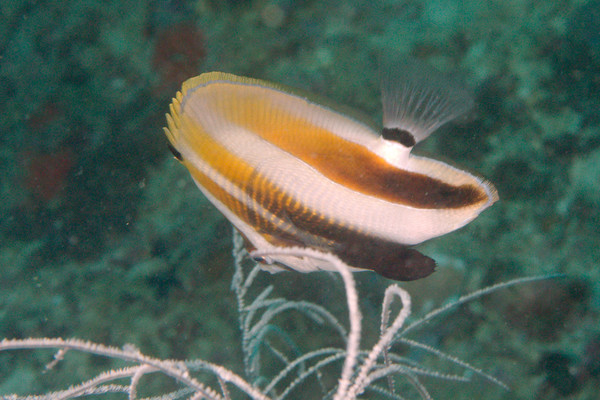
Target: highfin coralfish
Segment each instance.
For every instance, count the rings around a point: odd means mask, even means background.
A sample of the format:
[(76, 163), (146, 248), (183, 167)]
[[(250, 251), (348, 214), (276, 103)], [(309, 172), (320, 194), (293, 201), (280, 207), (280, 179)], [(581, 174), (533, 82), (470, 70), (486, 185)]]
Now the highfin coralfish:
[[(312, 95), (277, 84), (220, 72), (206, 73), (186, 81), (172, 102), (165, 132), (175, 156), (189, 171), (200, 190), (241, 233), (249, 251), (296, 247), (306, 247), (331, 253), (356, 270), (371, 270), (394, 280), (412, 280), (426, 277), (434, 271), (435, 261), (410, 247), (457, 229), (471, 221), (499, 199), (495, 187), (483, 178), (443, 162), (410, 154), (413, 146), (426, 138), (440, 126), (466, 111), (472, 102), (468, 93), (432, 69), (410, 61), (393, 65), (382, 77), (383, 128), (379, 129), (360, 118), (350, 116), (331, 104), (322, 105)], [(305, 257), (275, 256), (268, 260), (262, 259), (263, 267), (272, 271), (290, 269), (303, 272), (334, 269), (325, 262)]]

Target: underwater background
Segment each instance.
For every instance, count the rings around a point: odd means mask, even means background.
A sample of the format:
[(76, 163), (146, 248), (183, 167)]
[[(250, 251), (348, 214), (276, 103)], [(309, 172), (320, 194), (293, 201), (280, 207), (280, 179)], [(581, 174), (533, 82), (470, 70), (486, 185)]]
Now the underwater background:
[[(560, 274), (565, 276), (502, 290), (447, 313), (412, 335), (506, 382), (510, 391), (476, 377), (469, 383), (427, 379), (423, 382), (435, 399), (596, 399), (600, 375), (600, 1), (568, 0), (431, 0), (415, 1), (369, 0), (244, 0), (152, 1), (98, 0), (30, 1), (6, 0), (0, 6), (0, 338), (74, 337), (120, 347), (131, 342), (146, 354), (161, 358), (201, 358), (243, 373), (237, 306), (232, 290), (231, 224), (206, 200), (168, 150), (162, 129), (169, 102), (185, 79), (207, 71), (225, 71), (298, 87), (358, 109), (380, 122), (378, 57), (389, 52), (417, 58), (444, 71), (455, 71), (475, 95), (476, 106), (467, 116), (435, 133), (416, 151), (455, 162), (483, 175), (497, 186), (501, 201), (463, 229), (419, 246), (420, 250), (438, 261), (437, 272), (425, 279), (401, 284), (413, 297), (413, 314), (417, 317), (461, 295), (495, 283), (526, 276)], [(47, 350), (0, 353), (0, 394), (37, 394), (68, 387), (114, 366), (84, 355), (72, 355), (46, 373), (43, 368), (53, 357)], [(273, 284), (279, 297), (319, 301), (346, 322), (344, 288), (327, 274), (263, 273), (259, 278), (264, 285)], [(364, 348), (376, 341), (382, 293), (390, 281), (367, 272), (356, 274), (365, 327)], [(289, 317), (280, 328), (301, 338), (301, 345), (324, 340), (323, 334)], [(456, 372), (450, 364), (423, 359), (442, 373)], [(423, 354), (405, 354), (420, 362)]]

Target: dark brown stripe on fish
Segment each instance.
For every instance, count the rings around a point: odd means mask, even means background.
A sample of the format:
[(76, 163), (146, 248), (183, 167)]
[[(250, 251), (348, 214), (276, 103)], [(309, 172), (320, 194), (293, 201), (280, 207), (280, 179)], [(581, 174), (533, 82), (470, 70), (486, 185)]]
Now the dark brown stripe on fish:
[[(406, 205), (416, 208), (427, 209), (460, 208), (488, 201), (488, 194), (480, 187), (468, 184), (454, 185), (426, 175), (397, 168), (363, 146), (349, 141), (305, 119), (297, 118), (284, 110), (280, 110), (278, 104), (272, 104), (257, 94), (251, 92), (236, 99), (238, 108), (243, 108), (248, 112), (238, 113), (222, 110), (223, 116), (310, 165), (331, 180), (357, 192), (394, 203)], [(257, 118), (255, 114), (264, 109), (272, 109), (276, 115), (285, 115), (284, 121), (273, 118)]]

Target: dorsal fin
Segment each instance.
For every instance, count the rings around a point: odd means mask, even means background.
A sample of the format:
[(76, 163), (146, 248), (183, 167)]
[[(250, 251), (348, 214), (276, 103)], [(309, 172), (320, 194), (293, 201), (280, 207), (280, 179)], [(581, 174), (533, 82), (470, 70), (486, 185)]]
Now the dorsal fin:
[(410, 147), (423, 140), (442, 125), (469, 110), (473, 104), (472, 95), (453, 79), (430, 66), (411, 58), (387, 57), (381, 61), (381, 74), (383, 113), (383, 126), (382, 135), (384, 139), (398, 142), (406, 147)]

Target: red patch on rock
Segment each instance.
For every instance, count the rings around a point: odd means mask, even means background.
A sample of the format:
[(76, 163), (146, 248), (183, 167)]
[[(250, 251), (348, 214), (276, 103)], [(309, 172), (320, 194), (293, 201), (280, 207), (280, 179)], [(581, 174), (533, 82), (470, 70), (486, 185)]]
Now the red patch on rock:
[(206, 54), (206, 50), (204, 44), (204, 37), (198, 28), (192, 24), (181, 23), (162, 30), (157, 33), (152, 62), (154, 68), (159, 74), (161, 78), (161, 82), (158, 89), (171, 91), (175, 88), (180, 86), (183, 81), (198, 74), (203, 59)]
[(49, 201), (56, 197), (60, 190), (64, 188), (68, 177), (74, 165), (74, 156), (72, 150), (65, 149), (54, 153), (29, 154), (27, 158), (26, 168), (25, 185), (35, 197), (45, 201)]

